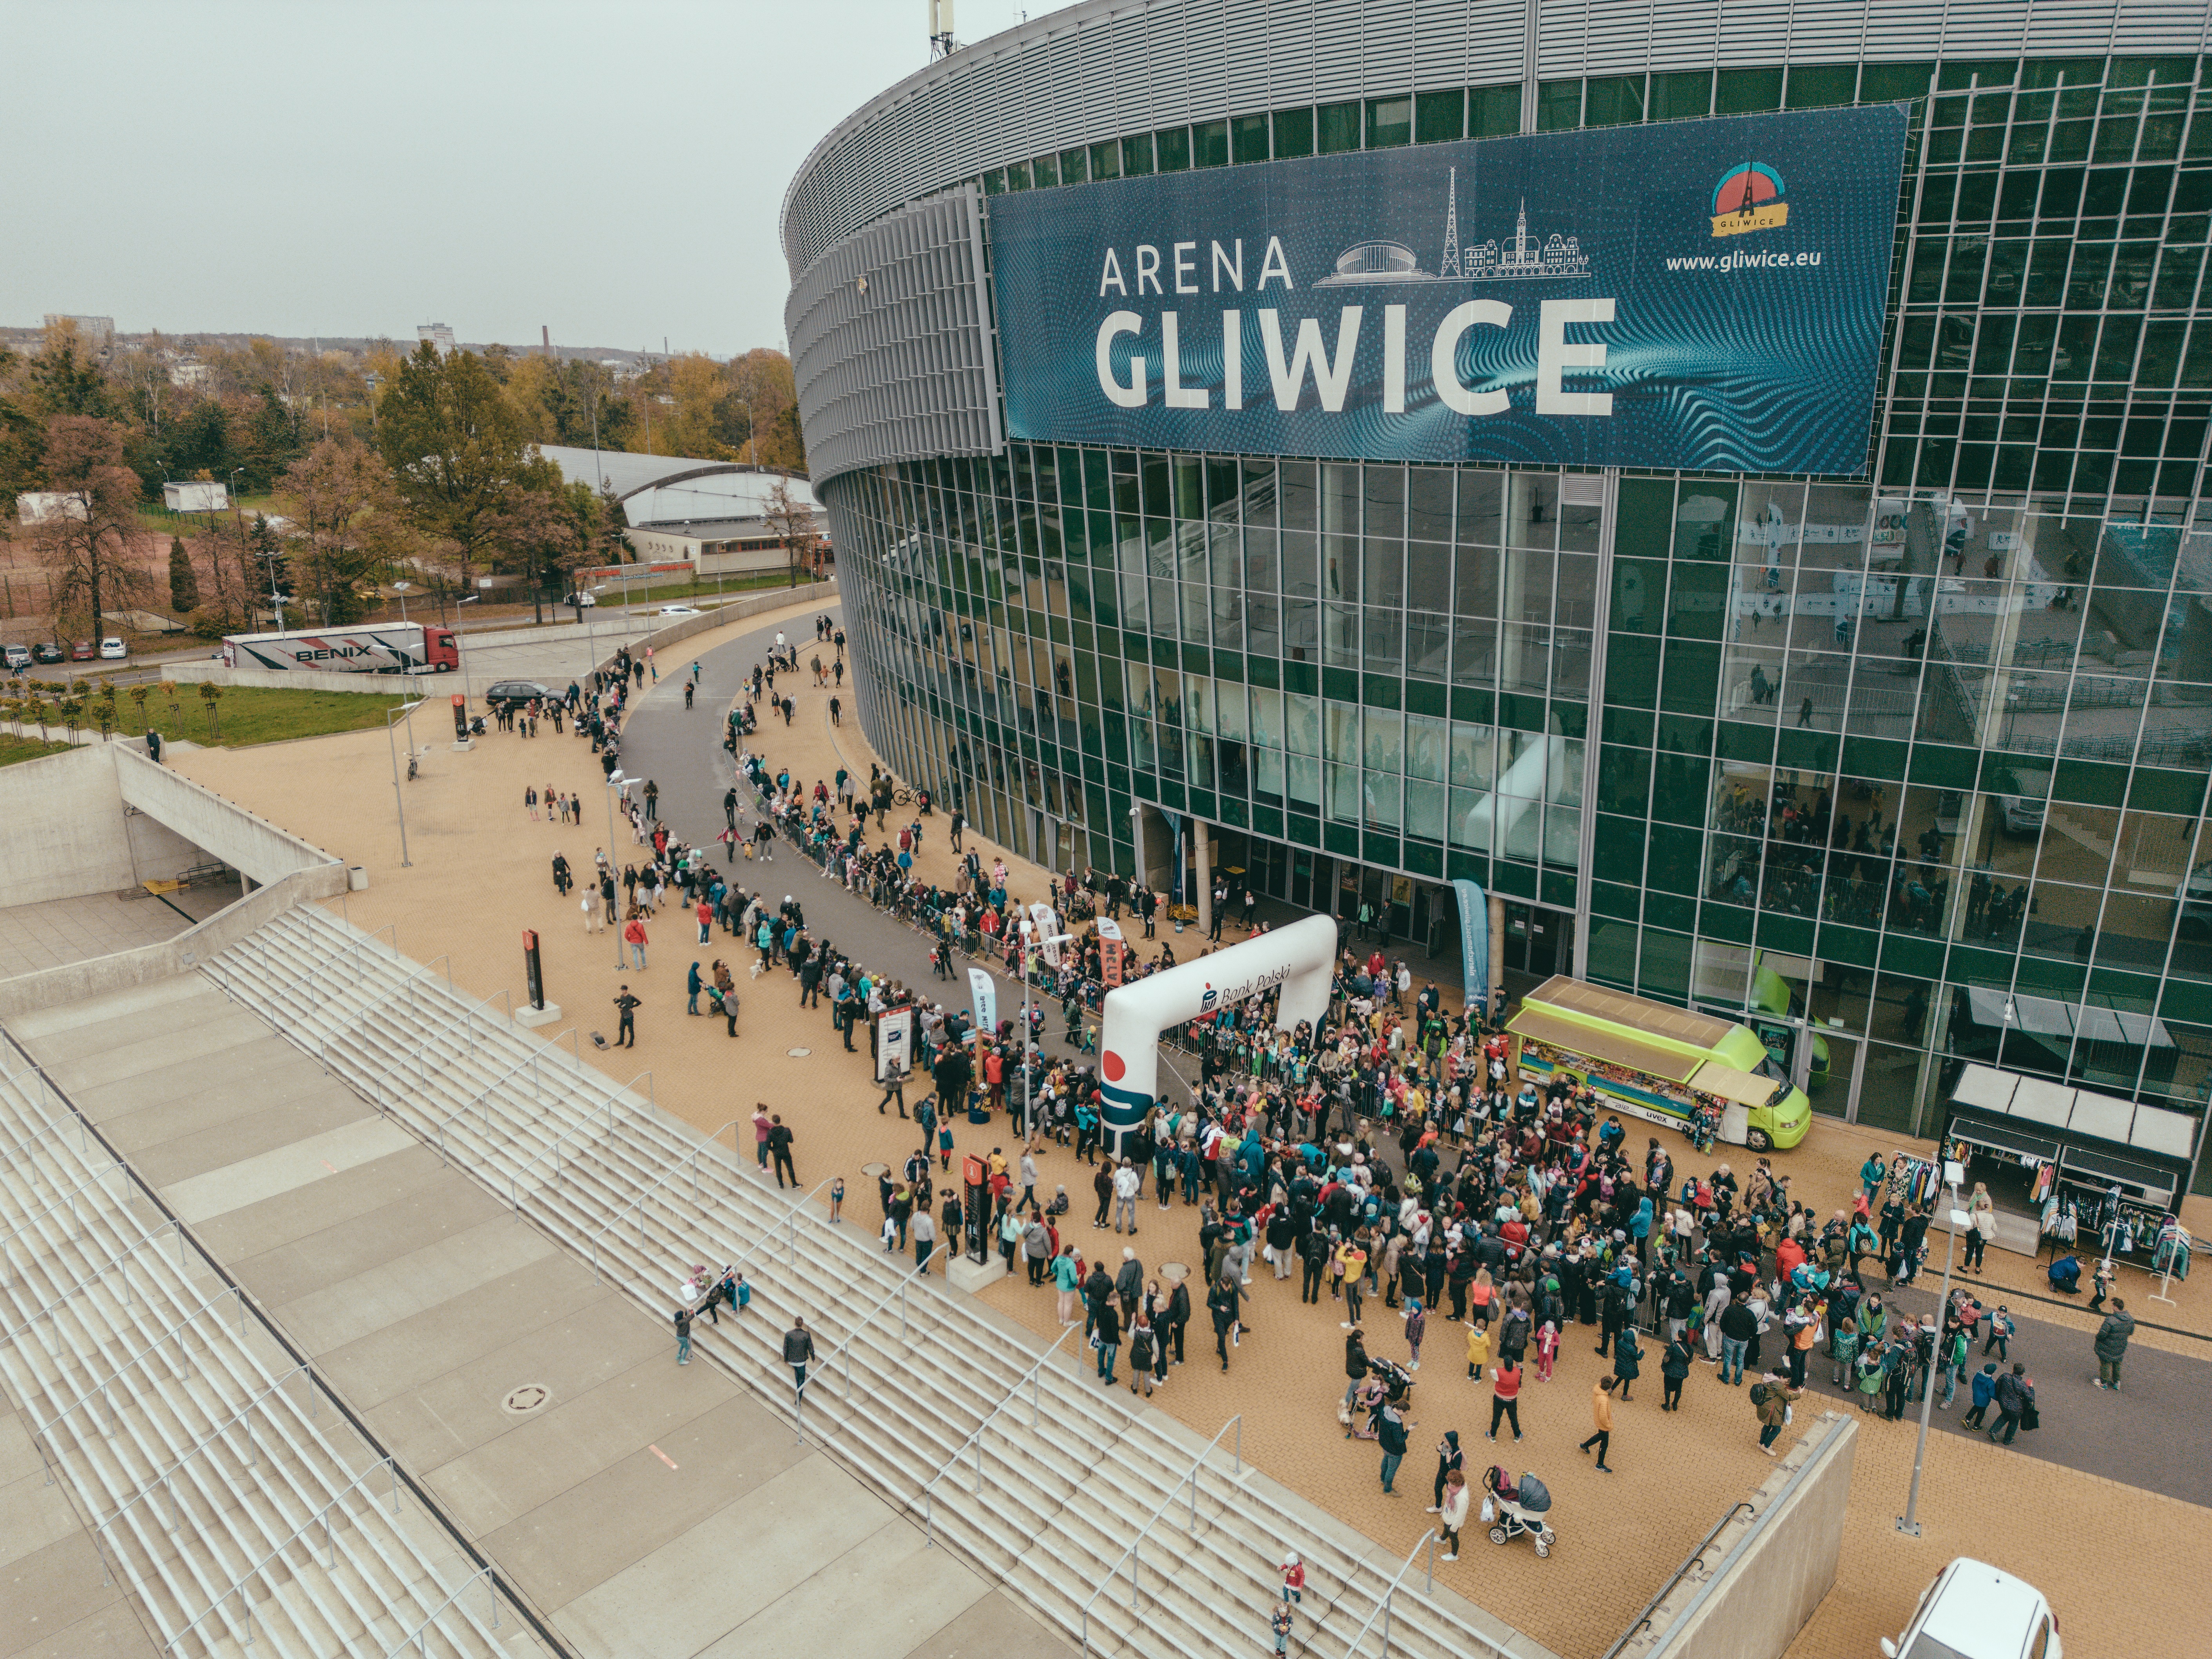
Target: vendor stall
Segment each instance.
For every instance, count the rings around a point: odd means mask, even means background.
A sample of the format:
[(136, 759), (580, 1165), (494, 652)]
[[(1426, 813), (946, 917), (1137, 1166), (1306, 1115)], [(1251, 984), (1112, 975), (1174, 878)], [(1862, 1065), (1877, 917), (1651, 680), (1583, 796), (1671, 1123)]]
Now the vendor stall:
[(2040, 1241), (2090, 1257), (2110, 1254), (2149, 1268), (2162, 1229), (2187, 1188), (2199, 1121), (2192, 1115), (2040, 1078), (1970, 1063), (1963, 1069), (1949, 1103), (1943, 1139), (1954, 1156), (1969, 1164), (1969, 1180), (1984, 1182), (1998, 1208), (2000, 1247), (2034, 1255)]

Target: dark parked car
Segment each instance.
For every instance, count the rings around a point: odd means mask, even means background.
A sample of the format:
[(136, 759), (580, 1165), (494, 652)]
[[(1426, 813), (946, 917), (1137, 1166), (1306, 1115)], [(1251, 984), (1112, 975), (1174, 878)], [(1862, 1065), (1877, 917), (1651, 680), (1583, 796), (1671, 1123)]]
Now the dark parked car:
[(553, 699), (556, 695), (551, 688), (541, 683), (526, 680), (509, 680), (494, 683), (484, 694), (486, 703), (495, 708), (525, 704), (534, 699)]
[(65, 653), (58, 643), (45, 641), (34, 643), (32, 647), (32, 656), (34, 662), (40, 664), (58, 664), (66, 660)]

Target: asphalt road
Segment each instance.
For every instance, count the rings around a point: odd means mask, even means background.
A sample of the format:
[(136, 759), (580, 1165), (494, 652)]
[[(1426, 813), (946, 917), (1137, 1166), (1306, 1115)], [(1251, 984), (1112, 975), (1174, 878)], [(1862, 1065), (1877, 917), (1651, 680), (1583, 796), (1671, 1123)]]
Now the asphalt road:
[[(2016, 1312), (2009, 1358), (2023, 1362), (2036, 1386), (2040, 1427), (2016, 1437), (2014, 1451), (2197, 1504), (2212, 1506), (2212, 1433), (2191, 1404), (2212, 1390), (2212, 1343), (2201, 1358), (2136, 1343), (2126, 1358), (2122, 1393), (2098, 1389), (2091, 1334)], [(661, 817), (686, 842), (709, 844), (724, 826), (720, 799), (733, 781), (735, 766), (719, 744), (721, 717), (778, 630), (770, 624), (703, 655), (696, 707), (687, 713), (678, 697), (647, 699), (628, 721), (623, 747), (625, 772), (659, 783)], [(966, 981), (931, 981), (925, 937), (823, 877), (812, 862), (779, 839), (772, 865), (737, 863), (737, 881), (756, 880), (774, 902), (789, 893), (799, 898), (816, 941), (834, 945), (864, 964), (923, 988), (951, 1007), (966, 1000)], [(1916, 1317), (1936, 1308), (1942, 1277), (1939, 1261), (1921, 1280), (1926, 1289), (1884, 1293), (1890, 1306)], [(1920, 1407), (1910, 1404), (1905, 1425), (1873, 1436), (1861, 1455), (1906, 1455)], [(1933, 1413), (1931, 1433), (1956, 1434), (1971, 1398), (1963, 1382), (1951, 1407)], [(1845, 1392), (1829, 1384), (1833, 1363), (1817, 1354), (1808, 1370), (1808, 1393), (1842, 1401)], [(1019, 1007), (1019, 984), (996, 975), (1000, 1015), (1010, 1016)], [(1699, 1364), (1686, 1387), (1717, 1389), (1717, 1368)], [(776, 730), (766, 725), (754, 738), (758, 751), (774, 759)], [(1658, 1349), (1647, 1344), (1646, 1383), (1656, 1389)], [(798, 994), (787, 978), (763, 981), (767, 994)], [(804, 623), (781, 625), (804, 648), (808, 641)], [(1048, 1039), (1060, 1029), (1056, 1012), (1047, 1021)], [(1780, 1353), (1778, 1332), (1771, 1338), (1770, 1361)], [(1973, 1368), (1985, 1363), (1977, 1342)]]

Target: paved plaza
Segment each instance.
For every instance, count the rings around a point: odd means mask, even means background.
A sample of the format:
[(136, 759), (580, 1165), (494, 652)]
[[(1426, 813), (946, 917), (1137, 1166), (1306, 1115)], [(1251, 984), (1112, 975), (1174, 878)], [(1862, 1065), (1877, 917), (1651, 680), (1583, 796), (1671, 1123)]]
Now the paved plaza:
[[(864, 1056), (842, 1054), (824, 1010), (802, 1010), (788, 975), (747, 978), (751, 953), (722, 933), (701, 947), (687, 919), (666, 911), (653, 925), (649, 969), (617, 969), (611, 933), (585, 934), (574, 899), (558, 901), (548, 870), (556, 848), (581, 868), (608, 837), (602, 787), (588, 744), (544, 728), (535, 741), (501, 733), (465, 754), (435, 751), (406, 795), (412, 868), (401, 868), (384, 747), (377, 734), (347, 734), (273, 750), (191, 753), (180, 769), (368, 870), (371, 886), (333, 905), (366, 929), (395, 925), (398, 948), (420, 961), (449, 953), (454, 982), (473, 996), (521, 985), (521, 930), (540, 931), (548, 993), (569, 1023), (611, 1033), (615, 988), (626, 981), (644, 997), (635, 1052), (586, 1057), (621, 1081), (647, 1068), (657, 1102), (708, 1131), (768, 1101), (794, 1126), (802, 1179), (846, 1172), (856, 1219), (876, 1219), (865, 1163), (901, 1161), (914, 1142), (895, 1117), (878, 1116)], [(2150, 1328), (2139, 1331), (2126, 1395), (2106, 1397), (2087, 1388), (2089, 1316), (2034, 1301), (2033, 1264), (1995, 1252), (1984, 1291), (2024, 1317), (2015, 1352), (2038, 1378), (2046, 1427), (2008, 1452), (1945, 1430), (1932, 1437), (1921, 1504), (1927, 1537), (1907, 1544), (1893, 1533), (1910, 1473), (1913, 1425), (1863, 1420), (1841, 1581), (1792, 1651), (1807, 1657), (1863, 1650), (1901, 1627), (1924, 1583), (1954, 1554), (1977, 1553), (2033, 1578), (2061, 1608), (2074, 1652), (2155, 1642), (2199, 1617), (2180, 1574), (2115, 1573), (2114, 1562), (2169, 1560), (2212, 1546), (2203, 1441), (2189, 1407), (2206, 1383), (2212, 1306), (2184, 1283), (2172, 1309), (2150, 1301), (2141, 1274), (2124, 1273), (2122, 1292)], [(1480, 1545), (1444, 1573), (1452, 1587), (1563, 1654), (1601, 1653), (1712, 1523), (1765, 1476), (1748, 1403), (1698, 1366), (1678, 1416), (1658, 1413), (1656, 1352), (1617, 1426), (1614, 1478), (1596, 1474), (1573, 1449), (1587, 1430), (1594, 1334), (1568, 1334), (1556, 1380), (1523, 1389), (1527, 1442), (1495, 1460), (1537, 1470), (1557, 1493), (1560, 1547), (1550, 1561)], [(1452, 1427), (1482, 1462), (1488, 1390), (1467, 1381), (1455, 1329), (1433, 1322), (1414, 1399), (1413, 1452), (1399, 1498), (1380, 1494), (1371, 1446), (1342, 1440), (1333, 1411), (1341, 1389), (1340, 1310), (1307, 1309), (1257, 1267), (1250, 1330), (1226, 1375), (1198, 1344), (1153, 1403), (1205, 1435), (1243, 1412), (1247, 1450), (1268, 1474), (1394, 1548), (1410, 1548), (1425, 1527), (1426, 1451)], [(624, 764), (660, 784), (663, 816), (692, 841), (719, 831), (730, 764), (715, 743), (721, 710), (779, 625), (811, 656), (811, 609), (763, 616), (686, 641), (629, 719)], [(867, 908), (787, 848), (769, 866), (738, 864), (739, 884), (802, 900), (814, 935), (913, 983), (927, 981), (922, 936)], [(793, 688), (798, 716), (755, 738), (757, 750), (805, 776), (867, 768), (848, 674), (843, 726), (828, 726), (827, 692)], [(1802, 1194), (1827, 1208), (1843, 1202), (1859, 1161), (1899, 1145), (1891, 1134), (1820, 1121), (1805, 1146), (1776, 1158)], [(684, 970), (721, 955), (740, 969), (739, 1038), (684, 1012)], [(1134, 1242), (1147, 1266), (1195, 1259), (1194, 1210), (1159, 1211), (1148, 1197)], [(1077, 1207), (1073, 1238), (1087, 1252), (1121, 1242), (1088, 1229), (1090, 1170), (1053, 1147), (1040, 1160), (1043, 1187), (1066, 1184)], [(532, 786), (580, 793), (587, 808), (581, 829), (530, 821), (521, 795)], [(1055, 1334), (1049, 1296), (1002, 1282), (985, 1299), (1044, 1334)], [(1403, 1357), (1395, 1316), (1370, 1301), (1365, 1326), (1375, 1352)], [(949, 875), (942, 814), (929, 821), (922, 869)], [(699, 708), (684, 711), (676, 678), (695, 656), (703, 666)], [(961, 1126), (961, 1151), (989, 1150), (1004, 1134)], [(1012, 859), (1015, 892), (1036, 892), (1043, 877)], [(1186, 961), (1201, 942), (1194, 932), (1173, 941)], [(2192, 1199), (2188, 1219), (2203, 1230), (2206, 1202)], [(1001, 981), (1002, 1013), (1018, 995)]]
[(239, 896), (239, 884), (234, 881), (217, 885), (197, 886), (156, 896), (141, 890), (126, 895), (104, 892), (0, 908), (0, 979), (60, 966), (163, 941), (211, 915)]

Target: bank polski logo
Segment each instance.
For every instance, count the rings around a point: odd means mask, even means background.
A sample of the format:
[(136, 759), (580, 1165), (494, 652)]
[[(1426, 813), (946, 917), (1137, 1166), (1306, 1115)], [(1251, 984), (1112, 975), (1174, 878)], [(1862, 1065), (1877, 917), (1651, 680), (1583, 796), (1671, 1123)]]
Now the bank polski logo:
[(1712, 235), (1717, 238), (1785, 226), (1789, 211), (1784, 183), (1778, 171), (1767, 164), (1753, 161), (1743, 163), (1724, 174), (1713, 190), (1711, 206)]
[(1212, 1012), (1216, 1003), (1218, 993), (1210, 982), (1206, 982), (1200, 1002), (1200, 1014)]

